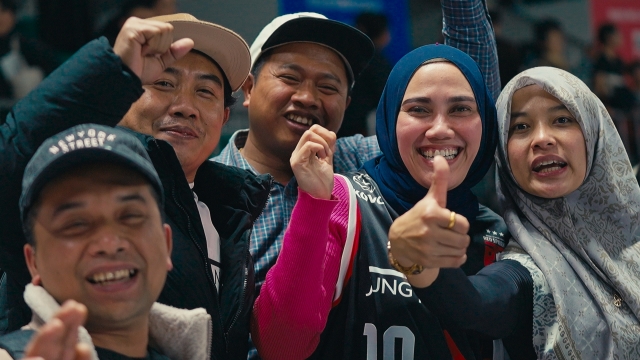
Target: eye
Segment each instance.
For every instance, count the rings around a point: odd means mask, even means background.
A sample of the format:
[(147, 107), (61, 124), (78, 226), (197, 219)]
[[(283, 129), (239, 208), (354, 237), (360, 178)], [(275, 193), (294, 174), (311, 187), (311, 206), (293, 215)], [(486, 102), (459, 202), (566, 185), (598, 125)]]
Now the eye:
[(515, 132), (521, 132), (527, 130), (529, 127), (529, 125), (522, 123), (515, 123), (517, 124), (513, 124), (510, 129), (510, 133)]
[(168, 81), (164, 80), (159, 80), (155, 82), (154, 85), (155, 86), (159, 88), (166, 89), (172, 88), (174, 87), (173, 84)]
[(146, 218), (146, 217), (143, 213), (139, 212), (129, 211), (130, 212), (125, 212), (121, 215), (120, 220), (124, 223), (130, 225), (136, 225), (142, 223)]
[(319, 87), (322, 92), (327, 94), (331, 94), (338, 93), (339, 91), (335, 86), (331, 85), (320, 85)]
[(286, 83), (296, 83), (299, 81), (297, 77), (291, 74), (282, 74), (278, 76), (278, 77)]
[(556, 119), (556, 123), (561, 124), (569, 124), (574, 122), (574, 120), (573, 119), (569, 117), (564, 117), (564, 116)]
[(428, 111), (425, 107), (419, 106), (412, 106), (405, 111), (410, 114), (419, 115), (428, 113)]
[(79, 235), (84, 233), (88, 230), (90, 226), (89, 222), (82, 219), (74, 219), (66, 222), (61, 226), (60, 231), (62, 235), (70, 237)]

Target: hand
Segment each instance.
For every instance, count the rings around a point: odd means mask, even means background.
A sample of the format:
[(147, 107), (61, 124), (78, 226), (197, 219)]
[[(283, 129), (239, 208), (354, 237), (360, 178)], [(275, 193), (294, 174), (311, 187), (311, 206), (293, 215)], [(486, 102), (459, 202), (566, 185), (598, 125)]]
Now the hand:
[(320, 199), (330, 199), (334, 184), (333, 166), (332, 163), (336, 139), (335, 133), (324, 128), (318, 125), (313, 125), (309, 130), (305, 131), (292, 154), (290, 161), (291, 166), (299, 186), (302, 190), (314, 197)]
[(189, 52), (194, 46), (193, 40), (186, 38), (173, 42), (173, 26), (168, 23), (131, 17), (125, 22), (116, 39), (113, 50), (122, 60), (140, 79), (143, 85), (149, 84), (169, 66)]
[(389, 239), (393, 256), (402, 266), (410, 266), (417, 263), (428, 269), (458, 267), (466, 261), (466, 252), (470, 239), (467, 233), (469, 229), (469, 223), (466, 218), (458, 214), (455, 215), (455, 225), (449, 230), (448, 226), (450, 221), (451, 210), (446, 209), (446, 204), (449, 170), (448, 164), (444, 158), (437, 155), (434, 159), (434, 173), (431, 186), (426, 196), (411, 209), (395, 220), (389, 231)]
[(33, 360), (37, 359), (50, 360), (87, 360), (91, 359), (91, 350), (89, 346), (85, 344), (78, 344), (78, 328), (84, 324), (87, 316), (87, 308), (83, 305), (73, 300), (69, 300), (64, 303), (59, 311), (54, 317), (38, 330), (25, 349), (25, 360)]

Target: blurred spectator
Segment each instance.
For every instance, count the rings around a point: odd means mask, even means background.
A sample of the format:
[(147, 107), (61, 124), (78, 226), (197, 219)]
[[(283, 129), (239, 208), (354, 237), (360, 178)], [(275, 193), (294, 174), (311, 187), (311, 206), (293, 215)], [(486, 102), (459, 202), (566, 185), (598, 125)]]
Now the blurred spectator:
[(132, 16), (144, 19), (157, 16), (172, 14), (177, 12), (176, 4), (176, 0), (125, 0), (119, 2), (111, 10), (111, 15), (107, 16), (107, 19), (103, 21), (103, 25), (98, 25), (98, 36), (106, 36), (110, 44), (114, 44), (116, 37), (125, 21)]
[(546, 66), (550, 66), (569, 71), (570, 66), (566, 56), (566, 41), (564, 33), (559, 22), (553, 19), (545, 19), (534, 24), (534, 32), (535, 42), (533, 51), (526, 62), (527, 67)]
[(338, 137), (351, 136), (356, 134), (371, 135), (375, 134), (375, 131), (370, 134), (367, 128), (367, 120), (372, 111), (375, 118), (375, 112), (387, 79), (392, 68), (389, 62), (381, 52), (387, 46), (391, 39), (386, 16), (382, 14), (365, 12), (357, 16), (355, 27), (364, 33), (373, 41), (376, 51), (370, 63), (362, 72), (354, 86), (351, 96), (351, 102), (345, 112), (344, 120), (338, 133)]
[(521, 48), (507, 40), (502, 35), (502, 29), (501, 14), (496, 11), (490, 11), (490, 15), (493, 25), (496, 38), (496, 42), (499, 62), (500, 74), (500, 79), (502, 86), (506, 85), (510, 79), (519, 73), (523, 62), (523, 52)]
[(42, 68), (44, 56), (38, 56), (43, 47), (39, 47), (37, 42), (26, 38), (17, 31), (17, 20), (16, 16), (17, 6), (15, 0), (0, 0), (0, 115), (3, 120), (14, 101), (25, 96), (30, 91), (39, 84), (45, 74)]
[(631, 110), (635, 101), (633, 93), (627, 88), (624, 79), (625, 69), (625, 65), (618, 54), (618, 50), (622, 44), (622, 37), (615, 25), (609, 23), (599, 26), (598, 33), (598, 39), (600, 46), (600, 50), (593, 65), (593, 85), (594, 91), (607, 107), (627, 111)]

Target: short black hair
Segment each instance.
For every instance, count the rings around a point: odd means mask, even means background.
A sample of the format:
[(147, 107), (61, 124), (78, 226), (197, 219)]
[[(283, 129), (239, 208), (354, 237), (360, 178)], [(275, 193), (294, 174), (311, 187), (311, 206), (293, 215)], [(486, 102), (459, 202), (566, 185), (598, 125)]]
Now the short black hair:
[(610, 37), (616, 33), (618, 31), (615, 25), (611, 23), (605, 23), (598, 28), (598, 39), (601, 44), (605, 44), (609, 41)]
[(383, 14), (379, 13), (367, 12), (363, 12), (356, 17), (355, 22), (356, 27), (364, 33), (371, 39), (375, 39), (382, 35), (388, 28), (388, 22), (387, 17)]
[[(273, 49), (269, 49), (261, 54), (261, 55), (256, 61), (250, 71), (251, 75), (253, 75), (253, 80), (254, 86), (257, 82), (258, 76), (267, 61), (272, 54)], [(347, 64), (345, 64), (343, 59), (343, 64), (345, 68), (345, 72), (347, 80), (347, 90), (348, 88), (347, 96), (351, 96), (353, 85), (352, 87), (353, 82), (348, 70), (347, 69)]]
[(196, 49), (192, 49), (191, 52), (193, 52), (203, 56), (212, 62), (219, 70), (223, 77), (224, 104), (224, 108), (229, 108), (235, 104), (237, 100), (232, 94), (233, 93), (229, 82), (226, 75), (218, 63), (212, 58), (206, 54)]

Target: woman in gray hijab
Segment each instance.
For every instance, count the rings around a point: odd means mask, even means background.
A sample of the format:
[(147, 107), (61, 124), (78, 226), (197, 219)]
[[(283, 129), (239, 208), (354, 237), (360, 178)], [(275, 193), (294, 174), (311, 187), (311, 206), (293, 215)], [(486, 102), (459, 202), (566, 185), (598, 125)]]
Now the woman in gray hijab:
[[(498, 171), (498, 195), (504, 210), (504, 219), (513, 238), (498, 263), (489, 266), (476, 276), (463, 279), (455, 269), (442, 269), (436, 281), (423, 291), (436, 294), (446, 288), (449, 296), (457, 295), (456, 304), (467, 316), (450, 315), (457, 309), (441, 306), (436, 311), (439, 317), (465, 329), (472, 329), (496, 337), (505, 337), (507, 342), (515, 337), (529, 349), (532, 343), (536, 358), (544, 359), (640, 359), (640, 190), (622, 142), (608, 113), (598, 98), (575, 76), (557, 68), (537, 67), (520, 73), (506, 85), (497, 102), (500, 138), (496, 156)], [(530, 319), (530, 343), (516, 325), (510, 333), (490, 334), (491, 324), (513, 316)], [(514, 351), (507, 347), (511, 358), (523, 358)], [(527, 292), (532, 299), (531, 306), (522, 298)], [(439, 300), (435, 297), (427, 306), (437, 306)], [(520, 264), (529, 271), (523, 275)]]

